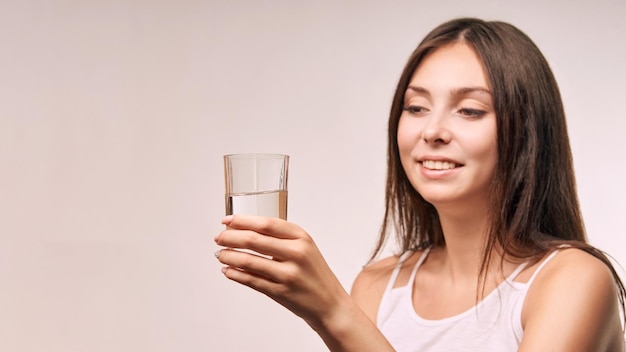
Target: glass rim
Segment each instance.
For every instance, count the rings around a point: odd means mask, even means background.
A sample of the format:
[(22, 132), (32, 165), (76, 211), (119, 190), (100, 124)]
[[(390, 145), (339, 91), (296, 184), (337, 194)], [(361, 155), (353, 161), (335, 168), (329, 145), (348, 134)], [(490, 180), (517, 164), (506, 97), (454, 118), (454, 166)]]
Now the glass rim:
[(225, 159), (242, 158), (252, 158), (273, 159), (282, 159), (289, 158), (289, 155), (285, 154), (271, 153), (234, 153), (230, 154), (226, 154), (223, 156)]

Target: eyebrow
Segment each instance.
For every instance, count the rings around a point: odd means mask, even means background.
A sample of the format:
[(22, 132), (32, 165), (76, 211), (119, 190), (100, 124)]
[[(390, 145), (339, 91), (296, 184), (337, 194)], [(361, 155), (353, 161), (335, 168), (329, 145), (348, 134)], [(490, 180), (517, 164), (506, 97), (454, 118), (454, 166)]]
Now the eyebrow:
[[(491, 96), (491, 92), (487, 89), (483, 87), (478, 86), (474, 87), (466, 87), (456, 88), (451, 91), (451, 95), (456, 96), (466, 95), (472, 93), (478, 93), (487, 94)], [(430, 92), (425, 88), (417, 86), (408, 86), (406, 90), (411, 90), (417, 93), (424, 94), (430, 96)]]

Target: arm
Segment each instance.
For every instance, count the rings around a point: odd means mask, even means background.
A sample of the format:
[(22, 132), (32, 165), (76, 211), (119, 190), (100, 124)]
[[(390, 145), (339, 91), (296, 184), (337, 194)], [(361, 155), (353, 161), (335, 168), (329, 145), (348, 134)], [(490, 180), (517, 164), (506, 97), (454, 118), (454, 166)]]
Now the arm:
[[(265, 294), (303, 319), (319, 334), (331, 351), (394, 351), (374, 324), (350, 297), (327, 264), (310, 236), (303, 230), (294, 224), (279, 219), (249, 216), (236, 215), (226, 217), (222, 223), (228, 227), (215, 238), (217, 244), (226, 248), (217, 253), (218, 260), (227, 266), (222, 270), (227, 278)], [(267, 258), (233, 250), (231, 248), (249, 249), (271, 257)]]
[(600, 260), (578, 249), (568, 249), (561, 252), (538, 274), (529, 291), (522, 312), (522, 324), (524, 328), (524, 334), (519, 351), (566, 351), (570, 352), (581, 351), (624, 351), (624, 337), (621, 326), (616, 286), (609, 270)]

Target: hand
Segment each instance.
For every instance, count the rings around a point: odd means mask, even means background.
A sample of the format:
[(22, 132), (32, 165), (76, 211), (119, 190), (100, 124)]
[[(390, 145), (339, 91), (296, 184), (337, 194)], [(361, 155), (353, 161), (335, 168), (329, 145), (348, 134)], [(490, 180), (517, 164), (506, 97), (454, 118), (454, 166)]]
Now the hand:
[[(329, 326), (333, 318), (337, 318), (344, 302), (351, 302), (349, 295), (344, 289), (325, 261), (310, 235), (297, 225), (277, 218), (237, 215), (225, 217), (221, 222), (228, 227), (214, 239), (217, 244), (227, 248), (217, 251), (216, 256), (220, 262), (226, 265), (223, 270), (224, 275), (230, 279), (265, 294), (303, 319), (316, 330)], [(246, 252), (239, 251), (235, 249), (248, 249), (267, 256), (265, 257)]]

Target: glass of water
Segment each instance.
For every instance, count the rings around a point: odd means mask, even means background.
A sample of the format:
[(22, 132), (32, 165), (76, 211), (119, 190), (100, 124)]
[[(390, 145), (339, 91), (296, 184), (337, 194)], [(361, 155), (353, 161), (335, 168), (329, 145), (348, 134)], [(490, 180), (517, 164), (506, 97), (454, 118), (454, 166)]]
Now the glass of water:
[(224, 156), (225, 182), (225, 197), (226, 215), (237, 214), (255, 215), (287, 219), (287, 199), (288, 191), (287, 187), (289, 156), (281, 154), (246, 153), (248, 154), (229, 154)]

